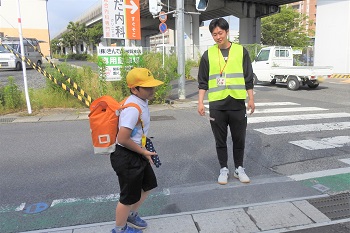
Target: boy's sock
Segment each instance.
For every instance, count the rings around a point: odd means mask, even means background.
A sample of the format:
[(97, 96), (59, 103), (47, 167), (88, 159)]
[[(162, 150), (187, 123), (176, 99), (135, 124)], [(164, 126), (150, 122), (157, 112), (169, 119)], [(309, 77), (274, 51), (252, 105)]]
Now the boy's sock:
[(130, 211), (129, 216), (132, 217), (136, 216), (138, 213), (133, 211)]

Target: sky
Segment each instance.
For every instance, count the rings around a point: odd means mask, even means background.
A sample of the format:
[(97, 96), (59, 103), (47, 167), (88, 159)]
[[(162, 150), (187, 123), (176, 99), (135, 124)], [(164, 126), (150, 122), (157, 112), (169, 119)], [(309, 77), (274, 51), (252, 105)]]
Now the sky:
[(48, 0), (47, 4), (48, 12), (49, 27), (50, 35), (50, 39), (57, 35), (61, 32), (65, 30), (67, 26), (70, 21), (74, 21), (85, 12), (95, 5), (101, 2), (101, 0)]
[[(97, 4), (101, 2), (101, 0), (48, 0), (47, 4), (48, 10), (49, 27), (50, 35), (50, 39), (57, 35), (61, 32), (65, 30), (67, 26), (70, 21), (74, 21), (80, 17), (84, 13)], [(226, 18), (230, 25), (230, 29), (237, 30), (239, 29), (238, 23), (238, 19), (234, 17), (230, 17), (232, 19)], [(210, 24), (207, 21), (205, 24), (206, 25)]]

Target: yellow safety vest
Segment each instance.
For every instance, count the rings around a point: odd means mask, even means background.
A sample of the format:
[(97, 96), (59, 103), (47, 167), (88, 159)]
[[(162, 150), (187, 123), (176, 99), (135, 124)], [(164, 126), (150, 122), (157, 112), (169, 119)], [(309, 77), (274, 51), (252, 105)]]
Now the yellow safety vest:
[[(221, 100), (225, 99), (227, 96), (231, 96), (236, 99), (246, 99), (246, 94), (245, 81), (243, 71), (243, 47), (240, 45), (232, 43), (229, 53), (228, 59), (225, 67), (225, 62), (221, 52), (217, 45), (212, 46), (208, 49), (209, 67), (208, 95), (209, 102)], [(222, 71), (222, 77), (219, 76)]]

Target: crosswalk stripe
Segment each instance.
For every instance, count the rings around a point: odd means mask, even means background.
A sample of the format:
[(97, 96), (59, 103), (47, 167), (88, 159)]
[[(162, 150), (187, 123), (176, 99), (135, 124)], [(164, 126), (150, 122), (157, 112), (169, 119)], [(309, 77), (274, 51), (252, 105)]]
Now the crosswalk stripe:
[(350, 122), (337, 122), (333, 123), (327, 123), (313, 124), (297, 125), (285, 126), (275, 127), (271, 127), (255, 129), (255, 130), (267, 135), (275, 135), (279, 134), (296, 133), (303, 132), (322, 131), (339, 130), (350, 129)]
[(279, 116), (259, 117), (248, 117), (248, 123), (257, 123), (272, 122), (289, 121), (293, 120), (293, 121), (317, 119), (325, 119), (332, 118), (330, 119), (338, 118), (349, 117), (349, 121), (350, 119), (350, 113), (326, 113), (324, 114), (311, 114), (297, 115)]
[(292, 105), (300, 105), (300, 104), (292, 102), (265, 102), (261, 103), (255, 103), (255, 106), (277, 106)]
[(299, 105), (301, 104), (290, 102), (266, 102), (262, 103), (255, 103), (256, 108), (257, 107), (272, 106), (277, 106), (292, 105)]
[(335, 137), (325, 138), (317, 140), (304, 140), (292, 141), (288, 142), (290, 143), (308, 150), (312, 150), (327, 149), (333, 148), (342, 147), (348, 144), (350, 145), (350, 136), (337, 136)]
[(254, 113), (278, 113), (293, 112), (297, 112), (314, 111), (325, 111), (329, 109), (320, 108), (316, 107), (298, 107), (296, 108), (280, 108), (262, 109), (263, 110), (256, 109)]

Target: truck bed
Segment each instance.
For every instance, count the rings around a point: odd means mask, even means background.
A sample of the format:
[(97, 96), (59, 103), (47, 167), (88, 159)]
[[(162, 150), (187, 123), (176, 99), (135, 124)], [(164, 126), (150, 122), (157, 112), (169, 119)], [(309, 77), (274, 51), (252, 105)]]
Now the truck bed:
[(333, 70), (331, 66), (293, 66), (291, 67), (271, 67), (270, 72), (270, 74), (274, 76), (277, 75), (283, 75), (308, 76), (328, 76), (332, 75), (333, 71)]

